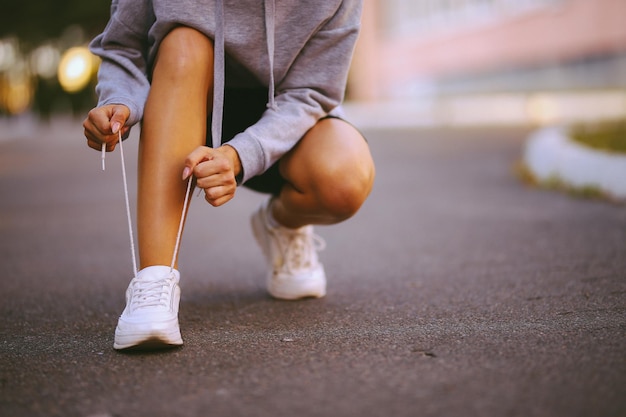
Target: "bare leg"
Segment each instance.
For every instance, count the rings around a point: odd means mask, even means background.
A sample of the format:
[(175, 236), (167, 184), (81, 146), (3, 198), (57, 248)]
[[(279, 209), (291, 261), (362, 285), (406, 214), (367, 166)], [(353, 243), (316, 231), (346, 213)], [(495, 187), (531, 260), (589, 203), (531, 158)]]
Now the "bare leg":
[(173, 30), (162, 42), (154, 65), (151, 90), (146, 104), (139, 149), (138, 195), (138, 234), (140, 261), (140, 268), (156, 265), (170, 265), (183, 206), (186, 184), (181, 179), (185, 158), (193, 149), (205, 143), (207, 113), (208, 109), (207, 97), (212, 96), (213, 72), (213, 46), (211, 40), (193, 29), (181, 27)]
[(310, 224), (334, 224), (347, 219), (356, 213), (371, 191), (375, 175), (374, 164), (367, 144), (359, 132), (352, 126), (344, 121), (330, 118), (322, 120), (307, 133), (303, 138), (280, 162), (281, 175), (289, 182), (283, 188), (279, 197), (272, 206), (274, 218), (285, 227), (296, 228)]

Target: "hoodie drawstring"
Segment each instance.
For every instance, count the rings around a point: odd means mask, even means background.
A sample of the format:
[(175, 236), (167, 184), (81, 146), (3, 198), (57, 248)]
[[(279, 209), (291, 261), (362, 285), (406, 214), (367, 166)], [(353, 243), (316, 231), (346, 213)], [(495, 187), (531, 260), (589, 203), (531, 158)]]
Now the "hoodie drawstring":
[(213, 98), (212, 121), (211, 126), (212, 144), (215, 149), (220, 146), (222, 141), (222, 125), (225, 79), (225, 62), (224, 39), (224, 12), (222, 0), (215, 0), (215, 18), (214, 63), (214, 89)]
[(275, 40), (275, 0), (265, 0), (265, 20), (266, 36), (267, 48), (269, 63), (269, 77), (268, 100), (267, 108), (276, 109), (275, 98), (274, 60)]
[[(222, 123), (224, 98), (225, 78), (225, 59), (224, 36), (224, 7), (223, 0), (215, 0), (214, 68), (214, 87), (211, 131), (214, 149), (222, 144)], [(265, 0), (264, 5), (266, 37), (267, 49), (269, 64), (268, 101), (267, 107), (273, 109), (277, 108), (275, 101), (274, 57), (275, 45), (275, 0)]]

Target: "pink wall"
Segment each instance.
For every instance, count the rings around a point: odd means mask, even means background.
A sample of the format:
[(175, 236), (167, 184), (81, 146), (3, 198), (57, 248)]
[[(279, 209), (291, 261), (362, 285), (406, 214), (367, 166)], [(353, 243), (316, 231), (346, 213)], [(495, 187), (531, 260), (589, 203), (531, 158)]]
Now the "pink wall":
[(557, 62), (595, 54), (619, 51), (626, 51), (626, 0), (570, 0), (551, 8), (539, 10), (503, 21), (495, 22), (473, 30), (449, 31), (445, 34), (425, 37), (409, 36), (401, 38), (384, 38), (379, 36), (376, 7), (381, 7), (383, 0), (366, 0), (363, 21), (363, 32), (356, 52), (351, 81), (351, 96), (356, 99), (381, 99), (393, 86), (402, 85), (407, 80), (438, 75), (473, 72), (548, 62)]

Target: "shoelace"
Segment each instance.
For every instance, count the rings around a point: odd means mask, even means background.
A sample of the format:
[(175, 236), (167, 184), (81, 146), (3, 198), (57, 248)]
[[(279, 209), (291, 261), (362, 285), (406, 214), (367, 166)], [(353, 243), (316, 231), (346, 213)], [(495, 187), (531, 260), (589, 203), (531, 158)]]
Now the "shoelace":
[(130, 307), (131, 311), (144, 308), (159, 307), (169, 308), (169, 292), (174, 279), (174, 275), (170, 273), (169, 275), (157, 280), (142, 280), (141, 278), (137, 277), (132, 280), (131, 286), (133, 293), (133, 295)]
[[(131, 254), (135, 279), (137, 278), (138, 272), (133, 232), (129, 198), (128, 185), (125, 166), (125, 160), (123, 148), (123, 142), (120, 129), (118, 132), (118, 140), (120, 151), (125, 200), (130, 242)], [(183, 207), (174, 250), (170, 267), (170, 273), (173, 272), (179, 249), (186, 214), (191, 190), (193, 176), (190, 176), (188, 182)], [(105, 159), (106, 145), (103, 143), (102, 150), (102, 169), (105, 170)], [(164, 284), (160, 284), (158, 288), (162, 288)], [(164, 280), (170, 279), (169, 277), (165, 277)], [(155, 282), (155, 286), (160, 280)], [(151, 285), (149, 288), (153, 288)], [(165, 285), (170, 285), (166, 283)]]
[(275, 235), (279, 242), (279, 246), (283, 256), (283, 266), (280, 268), (286, 272), (294, 272), (311, 268), (317, 261), (317, 252), (325, 249), (326, 245), (325, 241), (319, 236), (307, 230), (300, 230), (287, 233), (276, 233)]

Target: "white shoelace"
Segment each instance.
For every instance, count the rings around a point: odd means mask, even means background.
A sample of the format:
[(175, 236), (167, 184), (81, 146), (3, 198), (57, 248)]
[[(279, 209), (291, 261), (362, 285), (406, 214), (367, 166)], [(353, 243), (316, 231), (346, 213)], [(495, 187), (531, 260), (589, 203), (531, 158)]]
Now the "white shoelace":
[(131, 311), (144, 308), (161, 307), (168, 310), (170, 300), (169, 295), (174, 278), (174, 274), (171, 273), (166, 276), (157, 280), (143, 280), (138, 277), (132, 280), (131, 287), (132, 285), (133, 295), (130, 306)]
[[(132, 224), (127, 180), (123, 147), (123, 142), (120, 129), (118, 132), (122, 171), (126, 209), (129, 233), (131, 254), (133, 264), (134, 276), (136, 278), (138, 274), (135, 245)], [(170, 273), (173, 272), (179, 250), (181, 237), (188, 205), (193, 176), (190, 176), (188, 182), (180, 221), (174, 250), (170, 267)], [(161, 280), (155, 281), (153, 285), (146, 286), (147, 282), (142, 281), (143, 287), (139, 287), (144, 293), (149, 289), (153, 290), (154, 294), (145, 294), (140, 299), (151, 300), (155, 297), (159, 298), (162, 297), (162, 291), (158, 292), (164, 285), (168, 285), (169, 276)], [(105, 165), (106, 145), (102, 145), (102, 169), (105, 170)]]
[(283, 263), (282, 268), (286, 272), (295, 272), (312, 268), (317, 262), (317, 252), (325, 249), (326, 243), (321, 237), (307, 230), (297, 230), (299, 231), (278, 232), (273, 234), (277, 237), (279, 247), (283, 256)]

